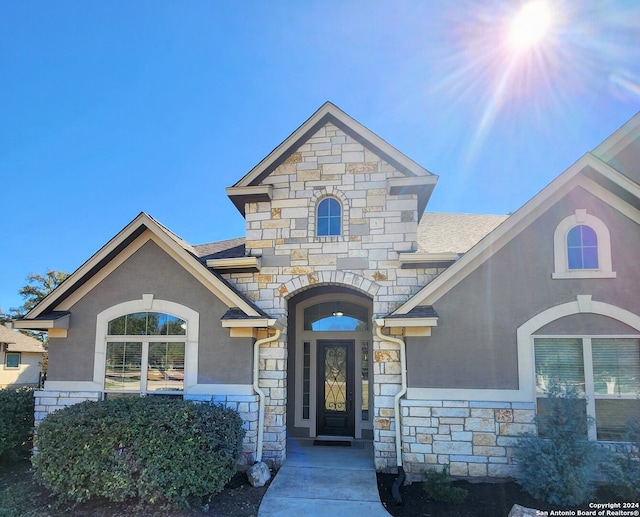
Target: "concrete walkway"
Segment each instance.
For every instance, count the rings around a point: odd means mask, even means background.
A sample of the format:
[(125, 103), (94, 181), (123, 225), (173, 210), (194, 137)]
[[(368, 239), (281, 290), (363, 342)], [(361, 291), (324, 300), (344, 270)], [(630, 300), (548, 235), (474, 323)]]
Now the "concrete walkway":
[(313, 446), (313, 440), (290, 439), (287, 443), (287, 459), (274, 478), (263, 499), (257, 517), (303, 516), (308, 517), (330, 516), (335, 517), (352, 517), (356, 515), (365, 515), (369, 517), (389, 517), (389, 513), (383, 508), (379, 498), (376, 476), (373, 460), (372, 442), (354, 442), (352, 447), (324, 446)]

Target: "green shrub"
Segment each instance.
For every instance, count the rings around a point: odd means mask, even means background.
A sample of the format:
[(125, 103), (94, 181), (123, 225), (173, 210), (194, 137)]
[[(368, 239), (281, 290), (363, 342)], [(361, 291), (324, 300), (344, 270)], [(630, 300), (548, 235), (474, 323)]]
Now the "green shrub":
[(612, 482), (612, 488), (614, 492), (621, 500), (628, 501), (640, 501), (640, 417), (630, 420), (627, 424), (626, 443), (617, 445), (607, 470)]
[(26, 387), (16, 389), (6, 388), (0, 390), (0, 461), (11, 462), (29, 455), (31, 450), (34, 421), (34, 405), (33, 388)]
[(588, 501), (595, 491), (595, 478), (596, 472), (593, 466), (597, 464), (600, 452), (595, 443), (588, 440), (587, 435), (586, 399), (578, 397), (576, 392), (571, 388), (552, 386), (548, 391), (548, 398), (543, 400), (543, 413), (539, 412), (537, 420), (540, 436), (522, 439), (516, 452), (520, 470), (520, 485), (533, 496), (549, 503), (564, 506), (576, 506)]
[(453, 502), (462, 502), (468, 497), (468, 490), (451, 485), (451, 480), (448, 476), (446, 466), (443, 466), (442, 470), (430, 469), (426, 471), (426, 479), (423, 486), (429, 497), (434, 501)]
[(85, 402), (62, 409), (47, 416), (39, 425), (37, 435), (38, 453), (33, 460), (37, 479), (62, 499), (73, 502), (82, 502), (94, 497), (103, 497), (112, 501), (121, 501), (136, 497), (142, 504), (166, 504), (186, 507), (202, 502), (203, 498), (221, 491), (234, 474), (244, 435), (241, 419), (237, 412), (221, 406), (150, 396), (145, 398), (126, 397), (100, 402)]

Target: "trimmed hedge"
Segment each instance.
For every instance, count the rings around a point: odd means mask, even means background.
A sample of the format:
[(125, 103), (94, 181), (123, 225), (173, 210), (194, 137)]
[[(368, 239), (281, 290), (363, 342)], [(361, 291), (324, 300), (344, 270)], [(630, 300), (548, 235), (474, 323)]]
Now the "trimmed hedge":
[(0, 389), (0, 460), (8, 462), (27, 457), (31, 452), (34, 421), (34, 389), (29, 387), (17, 388), (8, 388)]
[(37, 433), (38, 452), (33, 459), (37, 479), (63, 500), (79, 503), (95, 497), (101, 497), (117, 502), (136, 497), (142, 504), (165, 504), (186, 507), (202, 503), (205, 498), (221, 491), (234, 474), (245, 433), (239, 413), (222, 406), (152, 396), (144, 397), (126, 397), (97, 402), (84, 402), (51, 413), (40, 423)]

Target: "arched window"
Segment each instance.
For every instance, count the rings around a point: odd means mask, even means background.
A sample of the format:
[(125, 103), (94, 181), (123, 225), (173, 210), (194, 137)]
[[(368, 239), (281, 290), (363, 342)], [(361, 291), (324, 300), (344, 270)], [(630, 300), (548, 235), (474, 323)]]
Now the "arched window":
[(572, 228), (567, 235), (567, 250), (568, 270), (583, 269), (598, 269), (598, 246), (596, 233), (591, 227), (584, 225), (579, 225)]
[(341, 235), (342, 217), (342, 208), (340, 202), (336, 199), (332, 197), (327, 197), (318, 203), (317, 214), (317, 236), (336, 236)]
[(604, 222), (598, 218), (588, 213), (586, 209), (577, 209), (574, 214), (567, 217), (561, 221), (555, 229), (554, 238), (554, 271), (551, 278), (557, 279), (580, 278), (615, 278), (616, 274), (612, 269), (610, 233)]
[(107, 327), (106, 357), (104, 386), (105, 392), (131, 392), (147, 394), (156, 393), (180, 393), (184, 392), (185, 354), (187, 322), (175, 316), (154, 312), (140, 312), (123, 315), (109, 321)]

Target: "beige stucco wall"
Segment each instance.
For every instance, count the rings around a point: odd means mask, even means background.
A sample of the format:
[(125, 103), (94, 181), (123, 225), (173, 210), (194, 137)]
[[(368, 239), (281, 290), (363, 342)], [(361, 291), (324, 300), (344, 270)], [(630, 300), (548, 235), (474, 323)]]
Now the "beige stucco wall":
[(221, 328), (220, 319), (228, 308), (153, 242), (148, 242), (102, 281), (71, 308), (71, 324), (66, 339), (50, 339), (50, 352), (48, 381), (93, 381), (94, 355), (96, 336), (96, 315), (110, 307), (126, 301), (141, 299), (143, 294), (152, 294), (157, 298), (185, 305), (200, 314), (198, 383), (203, 384), (227, 383), (232, 384), (251, 384), (252, 345), (250, 338), (230, 338), (228, 329)]
[(37, 353), (21, 352), (20, 365), (18, 369), (6, 368), (5, 352), (0, 349), (0, 388), (8, 386), (33, 385), (37, 385), (39, 381), (42, 364), (43, 354)]
[[(578, 187), (536, 220), (504, 247), (436, 302), (434, 306), (440, 317), (431, 337), (421, 338), (408, 338), (408, 378), (410, 387), (453, 388), (485, 388), (518, 389), (518, 358), (516, 342), (516, 329), (535, 315), (551, 307), (575, 300), (577, 295), (592, 295), (593, 300), (609, 303), (640, 315), (640, 298), (636, 295), (640, 274), (636, 259), (640, 254), (640, 229), (638, 225), (592, 195)], [(610, 230), (613, 269), (618, 275), (613, 279), (572, 279), (552, 280), (553, 263), (553, 236), (555, 228), (562, 219), (574, 213), (576, 208), (584, 208), (604, 222)], [(590, 317), (589, 326), (575, 326), (573, 332), (624, 330), (620, 325)], [(555, 324), (551, 329), (567, 333), (566, 323), (579, 324), (585, 321), (584, 316)]]

